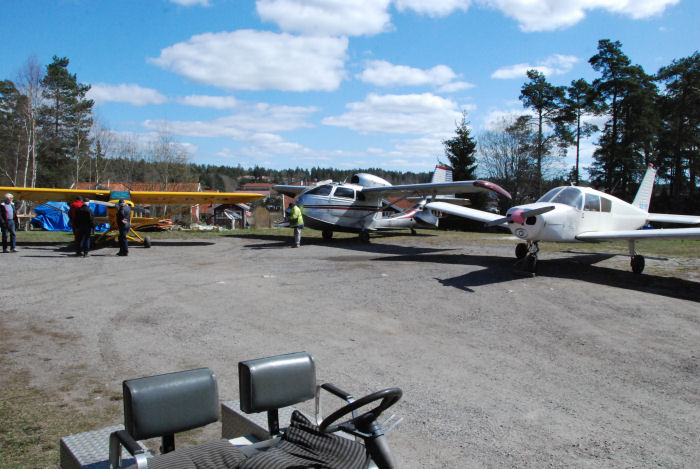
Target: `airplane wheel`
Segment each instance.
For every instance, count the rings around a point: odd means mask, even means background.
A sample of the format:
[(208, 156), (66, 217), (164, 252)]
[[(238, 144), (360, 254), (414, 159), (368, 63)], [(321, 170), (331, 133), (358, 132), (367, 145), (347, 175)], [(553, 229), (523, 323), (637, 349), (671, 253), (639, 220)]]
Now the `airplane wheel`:
[(333, 235), (333, 231), (329, 230), (323, 230), (322, 232), (322, 236), (325, 241), (329, 241), (332, 239)]
[(364, 243), (369, 243), (370, 241), (370, 236), (368, 231), (361, 231), (359, 234), (359, 236), (360, 240)]
[(151, 246), (151, 241), (150, 237), (146, 236), (144, 239), (144, 248), (150, 248)]
[(415, 229), (411, 228), (410, 233), (411, 231), (411, 235), (416, 235), (417, 233)]
[(524, 265), (524, 269), (528, 272), (532, 273), (536, 273), (537, 263), (537, 257), (533, 255), (529, 254), (525, 259)]
[(525, 257), (526, 256), (528, 252), (528, 248), (526, 243), (520, 243), (516, 245), (515, 251), (515, 255), (517, 259), (521, 259)]
[(645, 265), (645, 260), (643, 256), (641, 255), (634, 255), (631, 259), (631, 265), (632, 271), (636, 274), (641, 274), (644, 269)]

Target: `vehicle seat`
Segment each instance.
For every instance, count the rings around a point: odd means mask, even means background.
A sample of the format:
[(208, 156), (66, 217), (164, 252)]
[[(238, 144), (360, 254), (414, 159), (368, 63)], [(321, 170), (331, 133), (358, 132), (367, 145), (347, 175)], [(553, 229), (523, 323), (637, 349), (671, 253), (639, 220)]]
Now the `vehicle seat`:
[[(135, 441), (158, 437), (162, 438), (161, 454), (172, 453), (175, 448), (174, 434), (203, 426), (217, 421), (219, 417), (219, 405), (218, 390), (215, 376), (209, 368), (196, 369), (123, 381), (124, 419), (125, 430), (112, 433), (110, 437), (110, 469), (119, 469), (122, 445), (136, 458), (136, 467), (153, 467), (147, 460), (146, 456)], [(171, 460), (179, 456), (192, 460), (195, 448), (187, 451), (178, 451), (175, 456), (163, 459)], [(182, 467), (199, 467), (196, 465), (192, 466), (183, 462)], [(181, 467), (171, 462), (169, 467)]]
[[(310, 400), (316, 396), (316, 384), (315, 365), (312, 356), (304, 351), (259, 359), (239, 362), (239, 381), (241, 410), (246, 413), (268, 412), (268, 427), (271, 435), (279, 435), (278, 409)], [(239, 469), (250, 469), (324, 467), (338, 469), (360, 469), (368, 467), (369, 459), (364, 446), (352, 440), (333, 434), (323, 432), (299, 411), (293, 411), (290, 425), (282, 434), (278, 441), (272, 444), (262, 444), (257, 452), (244, 451), (251, 457), (239, 465)]]

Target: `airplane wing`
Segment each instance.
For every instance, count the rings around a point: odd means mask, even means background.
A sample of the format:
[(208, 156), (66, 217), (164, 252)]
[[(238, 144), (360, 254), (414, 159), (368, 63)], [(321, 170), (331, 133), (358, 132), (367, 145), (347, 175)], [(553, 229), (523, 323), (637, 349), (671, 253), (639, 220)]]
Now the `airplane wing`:
[[(438, 211), (466, 218), (486, 223), (505, 218), (502, 215), (460, 206), (445, 202), (431, 202), (426, 204), (427, 208)], [(506, 222), (501, 225), (506, 226)]]
[(290, 197), (295, 197), (297, 196), (306, 190), (310, 188), (309, 186), (304, 186), (282, 185), (275, 185), (271, 188), (275, 191), (283, 194)]
[(409, 194), (429, 196), (439, 194), (472, 193), (478, 192), (493, 191), (505, 196), (510, 199), (511, 195), (507, 191), (496, 184), (486, 181), (476, 180), (474, 181), (463, 181), (439, 183), (415, 184), (374, 187), (363, 188), (362, 192), (366, 194), (379, 195), (383, 197), (387, 196)]
[(577, 234), (576, 239), (584, 241), (604, 241), (627, 240), (639, 240), (659, 238), (680, 239), (700, 239), (700, 228), (678, 228), (674, 229), (650, 229), (611, 231), (588, 232)]
[[(226, 193), (216, 192), (165, 192), (131, 191), (130, 200), (136, 204), (160, 204), (183, 205), (194, 205), (206, 203), (220, 203), (225, 204), (246, 203), (265, 198), (264, 194), (241, 192)], [(8, 192), (13, 194), (16, 199), (40, 202), (56, 201), (73, 202), (76, 196), (86, 196), (91, 199), (102, 201), (109, 201), (111, 191), (105, 190), (88, 190), (14, 187), (0, 187), (0, 193)]]
[(182, 205), (213, 204), (226, 204), (247, 203), (264, 198), (265, 194), (242, 192), (225, 193), (217, 192), (160, 192), (138, 191), (132, 191), (130, 194), (130, 200), (136, 204), (159, 204)]
[(60, 202), (65, 202), (69, 203), (75, 201), (76, 196), (86, 196), (91, 199), (104, 200), (109, 200), (110, 191), (106, 190), (84, 190), (62, 189), (40, 188), (8, 187), (0, 187), (0, 193), (12, 193), (15, 199), (39, 202), (47, 202), (51, 201)]
[(669, 214), (659, 213), (648, 213), (647, 220), (649, 222), (663, 222), (667, 223), (690, 224), (700, 224), (700, 216), (684, 215)]

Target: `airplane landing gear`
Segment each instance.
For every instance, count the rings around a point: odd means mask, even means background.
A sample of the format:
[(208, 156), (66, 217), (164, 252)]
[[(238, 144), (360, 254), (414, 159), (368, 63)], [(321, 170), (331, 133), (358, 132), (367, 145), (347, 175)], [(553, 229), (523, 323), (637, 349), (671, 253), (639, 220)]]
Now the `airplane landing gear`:
[(416, 235), (417, 233), (415, 229), (413, 228), (411, 228), (410, 231), (411, 235)]
[(516, 256), (518, 259), (522, 259), (523, 265), (524, 270), (531, 273), (536, 273), (538, 257), (539, 248), (537, 242), (529, 242), (527, 243), (519, 243), (516, 247)]
[(325, 241), (329, 241), (332, 239), (333, 235), (333, 231), (326, 229), (322, 231), (322, 236)]
[(635, 248), (635, 244), (634, 240), (629, 240), (630, 263), (633, 273), (637, 274), (641, 274), (644, 269), (645, 265), (645, 260), (643, 256), (636, 253)]
[(537, 256), (533, 254), (529, 254), (525, 257), (524, 264), (524, 270), (531, 273), (536, 273), (537, 263)]
[(645, 260), (643, 256), (641, 255), (634, 255), (631, 259), (631, 268), (634, 274), (641, 274), (644, 269), (645, 265)]
[(151, 240), (149, 236), (145, 236), (147, 237), (144, 237), (144, 248), (150, 248), (151, 246)]
[(361, 242), (365, 243), (369, 243), (370, 241), (370, 235), (368, 231), (364, 230), (362, 231), (360, 231), (359, 236)]

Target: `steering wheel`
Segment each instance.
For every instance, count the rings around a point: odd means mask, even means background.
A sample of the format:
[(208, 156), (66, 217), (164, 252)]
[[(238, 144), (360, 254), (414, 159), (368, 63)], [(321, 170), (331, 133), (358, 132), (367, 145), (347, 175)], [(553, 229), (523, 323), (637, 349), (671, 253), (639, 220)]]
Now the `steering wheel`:
[[(402, 390), (397, 387), (392, 387), (367, 395), (344, 406), (330, 415), (322, 421), (319, 427), (322, 432), (332, 433), (342, 428), (341, 427), (350, 425), (362, 431), (367, 431), (370, 424), (376, 420), (382, 412), (398, 402), (402, 396)], [(358, 416), (337, 424), (334, 423), (346, 415), (362, 407), (379, 400), (382, 402), (376, 407)]]

